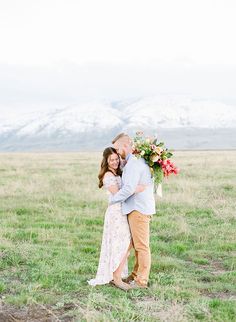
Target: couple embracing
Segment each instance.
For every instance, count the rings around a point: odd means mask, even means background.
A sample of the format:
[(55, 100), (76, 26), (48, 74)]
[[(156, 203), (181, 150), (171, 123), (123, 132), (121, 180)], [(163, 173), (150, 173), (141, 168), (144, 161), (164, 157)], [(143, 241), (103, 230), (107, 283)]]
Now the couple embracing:
[[(147, 288), (151, 263), (151, 258), (149, 242), (149, 226), (152, 216), (155, 212), (154, 185), (149, 166), (148, 166), (143, 158), (138, 159), (132, 154), (133, 148), (133, 143), (131, 138), (125, 133), (121, 133), (112, 141), (113, 147), (106, 148), (103, 153), (103, 158), (99, 175), (99, 188), (103, 187), (107, 190), (109, 197), (109, 204), (105, 214), (104, 226), (100, 256), (96, 277), (88, 282), (91, 286), (107, 284), (109, 283), (125, 291), (135, 288)], [(135, 251), (135, 264), (132, 272), (128, 277), (128, 266), (127, 262), (132, 247)]]

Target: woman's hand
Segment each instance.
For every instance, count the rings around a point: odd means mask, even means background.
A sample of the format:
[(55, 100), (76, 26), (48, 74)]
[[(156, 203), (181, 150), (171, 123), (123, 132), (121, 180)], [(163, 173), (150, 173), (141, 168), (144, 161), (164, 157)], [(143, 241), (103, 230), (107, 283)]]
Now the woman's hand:
[(142, 184), (138, 185), (137, 186), (135, 190), (135, 193), (139, 193), (144, 191), (146, 189), (147, 185), (140, 185)]

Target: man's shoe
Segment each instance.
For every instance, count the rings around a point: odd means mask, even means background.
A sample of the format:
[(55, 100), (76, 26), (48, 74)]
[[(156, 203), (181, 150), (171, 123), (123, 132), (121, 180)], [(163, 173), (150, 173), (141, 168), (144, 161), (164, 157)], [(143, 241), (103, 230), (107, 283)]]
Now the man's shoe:
[(131, 289), (137, 289), (141, 288), (143, 289), (147, 289), (148, 287), (146, 283), (141, 283), (134, 280), (129, 283), (129, 284), (131, 287)]
[(123, 278), (122, 281), (128, 284), (130, 284), (130, 282), (134, 281), (134, 279), (133, 275), (129, 275), (127, 278)]

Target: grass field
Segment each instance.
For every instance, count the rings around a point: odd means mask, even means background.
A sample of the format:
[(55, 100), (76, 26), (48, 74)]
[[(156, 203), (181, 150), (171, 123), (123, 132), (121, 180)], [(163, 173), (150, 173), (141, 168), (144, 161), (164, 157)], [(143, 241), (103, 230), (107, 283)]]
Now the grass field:
[[(109, 285), (92, 288), (85, 282), (95, 275), (98, 262), (103, 226), (103, 218), (107, 204), (107, 194), (97, 188), (97, 175), (101, 157), (101, 153), (74, 153), (32, 154), (26, 153), (0, 154), (0, 321), (171, 321), (236, 321), (236, 151), (188, 152), (175, 152), (175, 161), (181, 169), (179, 176), (170, 178), (165, 181), (163, 199), (157, 199), (157, 212), (151, 224), (151, 240), (152, 264), (149, 290), (135, 290), (125, 293)], [(133, 253), (129, 262), (132, 268)]]

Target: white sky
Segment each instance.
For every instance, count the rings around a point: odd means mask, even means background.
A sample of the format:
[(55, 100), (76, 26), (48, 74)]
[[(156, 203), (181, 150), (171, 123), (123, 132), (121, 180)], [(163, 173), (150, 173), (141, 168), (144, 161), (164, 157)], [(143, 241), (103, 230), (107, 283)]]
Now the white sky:
[[(0, 74), (0, 84), (8, 84), (14, 88), (8, 91), (11, 96), (17, 87), (23, 90), (15, 96), (24, 100), (24, 90), (30, 90), (30, 86), (36, 81), (39, 89), (47, 83), (50, 93), (45, 93), (43, 88), (40, 93), (47, 99), (52, 91), (50, 87), (53, 82), (58, 83), (59, 93), (65, 92), (65, 100), (76, 92), (85, 90), (83, 81), (86, 80), (87, 89), (92, 86), (105, 96), (107, 87), (111, 96), (116, 97), (116, 88), (121, 98), (123, 92), (127, 97), (134, 81), (144, 75), (145, 82), (140, 82), (135, 90), (130, 91), (132, 96), (146, 88), (146, 94), (157, 92), (159, 87), (162, 92), (168, 91), (179, 92), (181, 86), (191, 93), (191, 88), (202, 87), (202, 94), (207, 85), (203, 81), (212, 83), (211, 96), (222, 90), (222, 98), (235, 95), (234, 89), (236, 70), (236, 0), (68, 0), (0, 0)], [(182, 68), (188, 74), (183, 75), (183, 84), (180, 84), (179, 78)], [(37, 98), (36, 85), (29, 95)], [(88, 90), (86, 96), (98, 95)], [(66, 76), (73, 84), (66, 84)], [(119, 91), (124, 82), (126, 87)], [(57, 96), (55, 87), (52, 95)], [(80, 78), (81, 72), (84, 77)], [(70, 92), (73, 87), (74, 93)]]
[(147, 63), (152, 64), (166, 62), (206, 64), (236, 64), (236, 44), (235, 40), (236, 24), (236, 0), (222, 0), (118, 0), (39, 0), (0, 0), (0, 37), (1, 41), (0, 62), (19, 64), (49, 64), (61, 62), (75, 62), (80, 64), (87, 62), (104, 62)]

